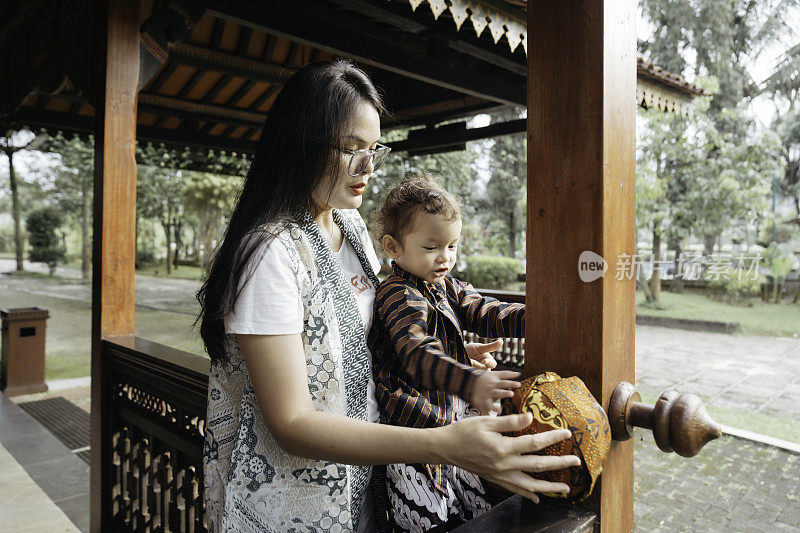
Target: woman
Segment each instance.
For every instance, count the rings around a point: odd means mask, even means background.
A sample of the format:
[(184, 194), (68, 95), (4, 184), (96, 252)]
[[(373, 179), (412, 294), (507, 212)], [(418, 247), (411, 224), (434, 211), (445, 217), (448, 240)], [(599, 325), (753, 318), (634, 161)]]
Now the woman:
[(512, 439), (499, 434), (529, 425), (529, 415), (473, 418), (443, 428), (413, 429), (378, 424), (369, 352), (364, 337), (370, 326), (378, 261), (357, 208), (371, 172), (382, 162), (388, 149), (379, 145), (381, 99), (368, 77), (347, 61), (308, 64), (289, 79), (270, 109), (255, 156), (225, 236), (198, 297), (201, 304), (201, 334), (212, 361), (204, 455), (205, 494), (210, 531), (370, 531), (385, 523), (385, 513), (373, 510), (382, 503), (382, 482), (370, 486), (371, 466), (392, 463), (446, 463), (458, 465), (536, 501), (535, 491), (567, 491), (566, 485), (537, 481), (522, 472), (562, 468), (578, 463), (578, 457), (522, 456), (570, 436), (568, 430)]

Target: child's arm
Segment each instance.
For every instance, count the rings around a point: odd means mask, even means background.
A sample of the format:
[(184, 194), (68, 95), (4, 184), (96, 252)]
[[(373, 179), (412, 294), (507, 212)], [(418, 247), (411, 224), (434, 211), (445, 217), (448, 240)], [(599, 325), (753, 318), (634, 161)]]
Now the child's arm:
[(524, 328), (525, 304), (501, 302), (494, 298), (483, 296), (474, 289), (472, 285), (451, 277), (458, 299), (458, 304), (455, 310), (463, 326), (469, 331), (481, 336), (490, 338), (507, 337), (515, 338), (524, 336), (525, 326)]
[(404, 374), (411, 382), (429, 389), (444, 391), (459, 396), (475, 406), (484, 414), (488, 413), (497, 399), (513, 396), (512, 390), (520, 385), (512, 379), (520, 375), (515, 371), (486, 372), (459, 362), (445, 352), (440, 339), (428, 332), (428, 301), (418, 292), (403, 284), (393, 284), (379, 291), (376, 301), (376, 317), (387, 330), (394, 348), (394, 361), (387, 362), (395, 372)]

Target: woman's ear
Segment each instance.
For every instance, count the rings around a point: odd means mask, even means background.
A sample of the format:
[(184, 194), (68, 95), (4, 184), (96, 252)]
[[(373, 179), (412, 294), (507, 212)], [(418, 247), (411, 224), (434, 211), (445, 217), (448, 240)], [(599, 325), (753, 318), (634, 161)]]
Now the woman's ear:
[(384, 250), (392, 259), (396, 259), (400, 254), (402, 250), (402, 245), (392, 236), (386, 233), (381, 240), (382, 246)]

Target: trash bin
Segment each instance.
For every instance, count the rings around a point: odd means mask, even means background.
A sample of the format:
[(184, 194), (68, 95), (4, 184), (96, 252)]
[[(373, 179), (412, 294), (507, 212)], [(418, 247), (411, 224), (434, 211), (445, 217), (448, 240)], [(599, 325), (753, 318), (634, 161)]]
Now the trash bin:
[(0, 389), (8, 396), (42, 392), (48, 389), (44, 379), (45, 337), (46, 321), (49, 316), (48, 310), (36, 307), (0, 310), (0, 317), (2, 321), (2, 352), (0, 356)]

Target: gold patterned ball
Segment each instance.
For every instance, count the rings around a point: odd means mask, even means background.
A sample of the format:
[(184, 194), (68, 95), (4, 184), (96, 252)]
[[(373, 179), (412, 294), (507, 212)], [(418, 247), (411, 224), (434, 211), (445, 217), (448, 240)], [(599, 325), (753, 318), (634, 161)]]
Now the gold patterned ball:
[(602, 470), (611, 442), (611, 431), (606, 413), (578, 377), (563, 378), (551, 371), (524, 380), (521, 387), (515, 390), (514, 397), (503, 400), (503, 414), (513, 414), (531, 412), (534, 420), (527, 428), (509, 435), (516, 436), (539, 433), (556, 429), (570, 429), (572, 437), (536, 452), (541, 455), (577, 455), (581, 460), (581, 466), (530, 474), (538, 479), (564, 483), (571, 487), (569, 494), (543, 493), (547, 496), (565, 498), (571, 501), (582, 500), (590, 494)]

